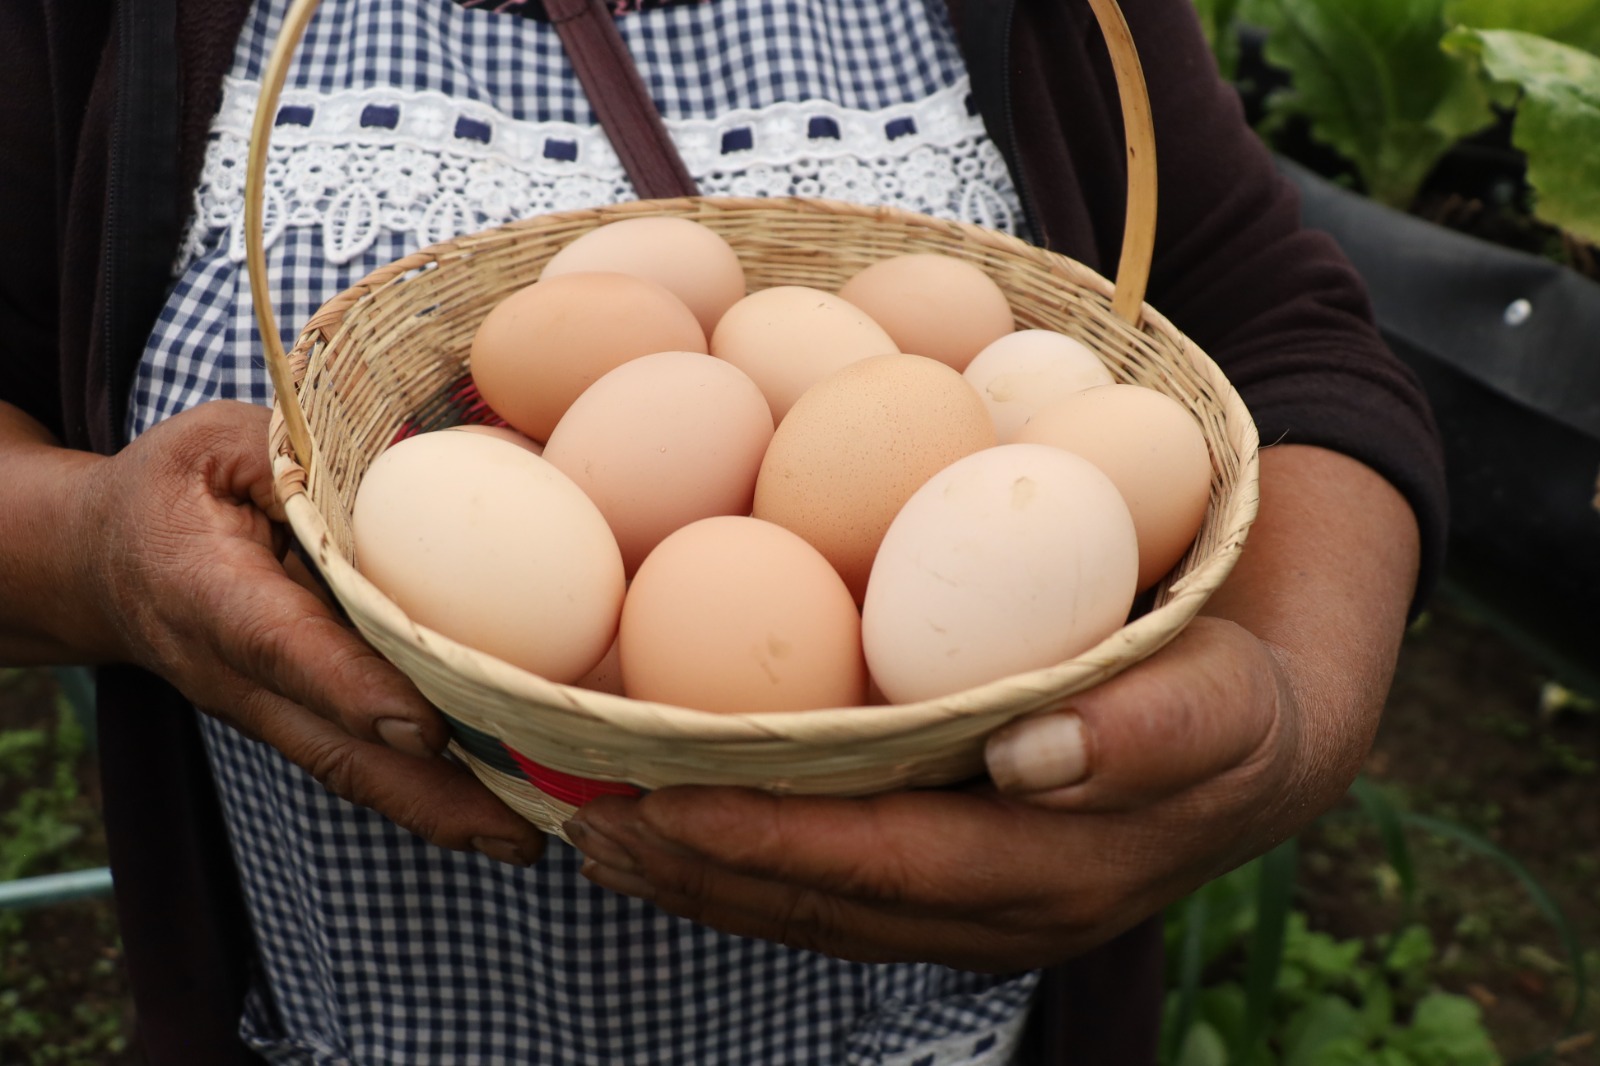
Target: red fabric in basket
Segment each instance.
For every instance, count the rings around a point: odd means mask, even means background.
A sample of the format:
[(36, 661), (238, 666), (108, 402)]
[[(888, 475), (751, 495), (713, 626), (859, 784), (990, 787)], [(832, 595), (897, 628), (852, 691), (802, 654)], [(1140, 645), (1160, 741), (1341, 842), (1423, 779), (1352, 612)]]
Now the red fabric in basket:
[(506, 751), (517, 764), (531, 784), (554, 799), (579, 807), (601, 795), (637, 796), (643, 794), (643, 789), (621, 782), (600, 781), (577, 776), (546, 767), (527, 758), (507, 746)]

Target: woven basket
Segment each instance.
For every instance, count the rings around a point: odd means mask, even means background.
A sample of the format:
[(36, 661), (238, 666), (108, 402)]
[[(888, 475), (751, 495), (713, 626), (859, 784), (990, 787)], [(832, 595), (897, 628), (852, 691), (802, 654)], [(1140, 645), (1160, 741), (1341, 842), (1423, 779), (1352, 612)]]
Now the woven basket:
[[(595, 793), (690, 783), (746, 785), (775, 791), (854, 795), (961, 781), (982, 772), (984, 737), (1010, 720), (1053, 705), (1148, 656), (1178, 633), (1232, 568), (1256, 512), (1257, 436), (1242, 402), (1214, 363), (1142, 299), (1154, 237), (1154, 144), (1138, 62), (1115, 0), (1091, 0), (1113, 53), (1131, 150), (1128, 233), (1116, 286), (1086, 267), (1001, 233), (891, 209), (796, 199), (692, 198), (636, 202), (537, 217), (427, 248), (379, 270), (322, 306), (285, 356), (268, 303), (260, 208), (267, 139), (290, 56), (317, 0), (296, 0), (269, 65), (251, 146), (246, 223), (248, 269), (277, 397), (270, 445), (277, 491), (293, 530), (358, 630), (445, 714), (454, 728), (453, 751), (512, 808), (555, 834), (576, 806)], [(602, 224), (648, 214), (691, 217), (722, 235), (741, 256), (751, 290), (788, 283), (835, 289), (868, 263), (905, 251), (958, 255), (987, 271), (1010, 297), (1018, 327), (1057, 330), (1090, 345), (1118, 380), (1148, 386), (1175, 398), (1198, 418), (1211, 451), (1213, 474), (1209, 510), (1193, 549), (1156, 590), (1150, 610), (1074, 660), (916, 704), (741, 715), (713, 714), (614, 696), (547, 681), (419, 626), (357, 572), (352, 555), (350, 509), (363, 472), (378, 453), (407, 429), (469, 419), (460, 398), (474, 329), (500, 299), (537, 278), (545, 262), (568, 241)]]

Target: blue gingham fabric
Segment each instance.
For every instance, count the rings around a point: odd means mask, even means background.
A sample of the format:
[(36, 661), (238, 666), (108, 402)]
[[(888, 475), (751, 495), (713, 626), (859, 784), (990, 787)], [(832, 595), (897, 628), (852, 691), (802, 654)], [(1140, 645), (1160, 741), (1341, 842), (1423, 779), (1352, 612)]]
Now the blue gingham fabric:
[[(209, 719), (202, 720), (261, 950), (262, 970), (241, 1024), (248, 1041), (271, 1062), (301, 1064), (583, 1064), (986, 1066), (1011, 1062), (1036, 977), (995, 978), (928, 965), (861, 965), (718, 933), (593, 886), (578, 875), (581, 856), (559, 841), (529, 870), (430, 847), (373, 813), (338, 800), (278, 754)], [(434, 0), (371, 3), (325, 0), (298, 50), (276, 118), (268, 164), (267, 261), (280, 328), (287, 338), (330, 296), (382, 264), (433, 241), (540, 212), (633, 196), (547, 23)], [(716, 0), (632, 10), (617, 23), (692, 172), (706, 194), (813, 195), (895, 204), (1015, 231), (1019, 212), (1004, 166), (969, 106), (965, 75), (941, 0)], [(242, 255), (243, 149), (283, 4), (263, 0), (249, 17), (216, 121), (174, 287), (134, 381), (128, 430), (133, 436), (184, 408), (218, 397), (270, 402)]]

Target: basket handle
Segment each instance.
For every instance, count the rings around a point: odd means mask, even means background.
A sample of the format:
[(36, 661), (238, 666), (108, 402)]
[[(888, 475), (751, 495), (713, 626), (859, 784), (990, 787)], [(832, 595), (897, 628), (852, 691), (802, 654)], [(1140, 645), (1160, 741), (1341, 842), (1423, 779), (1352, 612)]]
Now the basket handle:
[[(321, 0), (293, 0), (267, 62), (249, 141), (245, 185), (244, 239), (253, 307), (271, 379), (295, 460), (309, 468), (314, 447), (303, 409), (296, 399), (296, 388), (270, 300), (264, 248), (263, 190), (269, 141), (291, 58)], [(1110, 53), (1123, 115), (1128, 168), (1128, 187), (1122, 249), (1114, 283), (1112, 311), (1132, 325), (1139, 324), (1154, 248), (1157, 179), (1154, 130), (1147, 87), (1129, 26), (1117, 0), (1088, 0)]]

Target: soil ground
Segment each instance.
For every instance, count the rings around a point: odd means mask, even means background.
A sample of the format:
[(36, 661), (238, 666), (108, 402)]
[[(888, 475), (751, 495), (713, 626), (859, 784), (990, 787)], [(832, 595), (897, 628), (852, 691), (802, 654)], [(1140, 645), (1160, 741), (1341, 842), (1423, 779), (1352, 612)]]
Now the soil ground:
[[(1586, 954), (1590, 984), (1600, 983), (1600, 719), (1591, 694), (1570, 693), (1552, 684), (1547, 667), (1445, 594), (1407, 638), (1384, 725), (1366, 771), (1400, 807), (1468, 827), (1515, 859), (1560, 909)], [(1407, 836), (1416, 873), (1415, 915), (1430, 926), (1438, 949), (1437, 983), (1475, 998), (1504, 1060), (1591, 1066), (1599, 1062), (1600, 995), (1591, 987), (1584, 1011), (1572, 1018), (1575, 981), (1568, 944), (1509, 867), (1448, 840), (1415, 830)], [(0, 1066), (134, 1066), (140, 1058), (118, 1046), (130, 1042), (133, 1021), (109, 902), (98, 898), (21, 912), (11, 932), (0, 922), (0, 1016)], [(1302, 837), (1299, 898), (1314, 927), (1344, 937), (1379, 934), (1395, 928), (1404, 914), (1399, 878), (1372, 823), (1351, 802), (1325, 816)], [(51, 674), (0, 671), (0, 737), (18, 729), (54, 729), (59, 712)], [(59, 854), (59, 868), (97, 865), (105, 860), (96, 829), (93, 759), (75, 762), (82, 793), (68, 806), (82, 834)], [(25, 789), (44, 783), (0, 779), (0, 813), (14, 809)], [(35, 1033), (17, 1020), (36, 1019)]]

